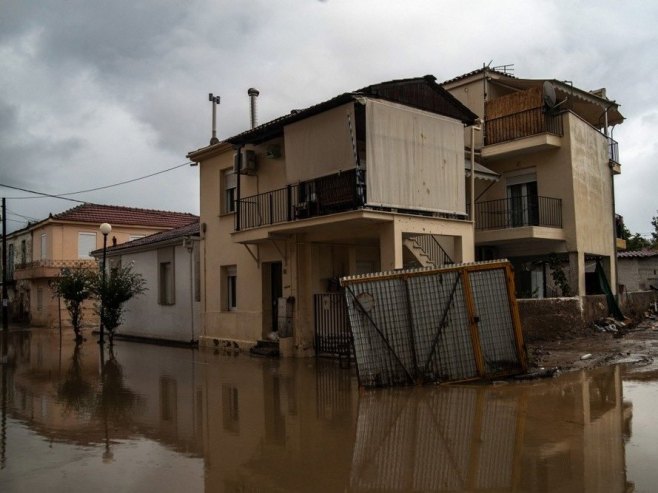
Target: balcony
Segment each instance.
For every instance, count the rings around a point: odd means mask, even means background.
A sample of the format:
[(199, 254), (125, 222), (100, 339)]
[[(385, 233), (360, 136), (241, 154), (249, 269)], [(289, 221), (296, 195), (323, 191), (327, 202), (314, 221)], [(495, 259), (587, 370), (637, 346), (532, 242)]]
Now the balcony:
[(546, 113), (542, 107), (535, 108), (485, 121), (485, 146), (482, 151), (482, 156), (491, 159), (507, 157), (522, 153), (535, 152), (560, 147), (563, 130), (562, 115)]
[(557, 228), (562, 228), (562, 222), (561, 199), (531, 195), (476, 203), (475, 230), (500, 229), (529, 226), (537, 226)]
[(97, 268), (97, 262), (94, 260), (54, 260), (44, 259), (23, 264), (16, 265), (14, 276), (16, 280), (32, 279), (37, 278), (50, 278), (57, 277), (63, 268)]
[(365, 202), (365, 171), (360, 172), (357, 181), (357, 171), (354, 169), (287, 186), (283, 188), (243, 198), (237, 201), (235, 219), (235, 231), (239, 231), (347, 211), (361, 208)]
[(608, 137), (608, 154), (610, 166), (612, 170), (615, 175), (621, 174), (621, 166), (619, 161), (619, 157), (618, 142), (613, 139)]

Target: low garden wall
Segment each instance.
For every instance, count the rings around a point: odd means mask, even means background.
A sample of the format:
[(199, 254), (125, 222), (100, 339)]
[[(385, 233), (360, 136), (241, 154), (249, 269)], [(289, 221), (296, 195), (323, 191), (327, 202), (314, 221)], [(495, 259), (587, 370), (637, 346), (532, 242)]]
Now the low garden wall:
[[(531, 342), (571, 338), (587, 335), (592, 329), (592, 323), (608, 316), (608, 310), (605, 295), (592, 295), (581, 297), (533, 299), (517, 299), (525, 342)], [(658, 291), (652, 291), (625, 293), (620, 300), (621, 309), (625, 316), (635, 320), (641, 319), (649, 308), (651, 304), (658, 301)]]

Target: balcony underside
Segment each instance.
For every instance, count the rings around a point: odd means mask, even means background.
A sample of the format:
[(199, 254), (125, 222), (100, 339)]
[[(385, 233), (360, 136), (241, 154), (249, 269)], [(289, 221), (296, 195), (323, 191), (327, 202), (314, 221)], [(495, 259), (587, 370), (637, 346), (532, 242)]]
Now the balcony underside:
[(562, 241), (566, 240), (565, 230), (559, 228), (536, 226), (525, 226), (521, 227), (500, 229), (476, 230), (475, 235), (475, 245), (502, 245), (506, 243), (515, 242), (524, 240), (537, 241), (547, 240), (552, 241)]
[(382, 225), (399, 220), (404, 222), (403, 228), (405, 232), (421, 234), (439, 234), (451, 236), (464, 236), (472, 227), (471, 221), (421, 216), (399, 213), (363, 209), (354, 211), (350, 211), (271, 225), (232, 233), (233, 242), (245, 244), (255, 244), (288, 237), (295, 234), (304, 234), (306, 241), (329, 241), (333, 239), (345, 242), (363, 243), (364, 239), (378, 239)]
[(492, 160), (512, 157), (516, 155), (538, 152), (553, 149), (559, 149), (561, 146), (561, 137), (550, 133), (543, 133), (539, 134), (520, 138), (513, 140), (484, 146), (482, 150), (482, 157), (486, 159)]

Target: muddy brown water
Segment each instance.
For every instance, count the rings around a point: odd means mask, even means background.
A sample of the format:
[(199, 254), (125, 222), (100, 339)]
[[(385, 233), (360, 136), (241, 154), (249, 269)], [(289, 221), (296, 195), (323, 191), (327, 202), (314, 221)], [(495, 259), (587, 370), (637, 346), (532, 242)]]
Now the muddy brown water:
[(480, 386), (439, 386), (359, 391), (355, 373), (330, 360), (274, 360), (202, 350), (166, 347), (119, 341), (112, 351), (101, 352), (92, 338), (76, 349), (68, 333), (61, 340), (57, 331), (35, 329), (11, 332), (6, 364), (2, 368), (2, 409), (0, 433), (0, 491), (124, 492), (307, 491), (654, 491), (658, 481), (658, 428), (655, 412), (658, 407), (658, 383), (653, 381), (625, 381), (620, 366), (569, 373), (546, 381)]

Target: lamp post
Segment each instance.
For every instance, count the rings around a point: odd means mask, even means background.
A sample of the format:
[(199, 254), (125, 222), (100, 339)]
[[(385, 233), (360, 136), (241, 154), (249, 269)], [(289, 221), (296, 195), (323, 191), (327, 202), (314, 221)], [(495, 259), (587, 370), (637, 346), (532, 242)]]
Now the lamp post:
[(101, 297), (100, 304), (101, 302), (100, 317), (100, 335), (99, 344), (104, 345), (104, 326), (103, 322), (104, 314), (104, 299), (106, 284), (106, 258), (107, 242), (107, 238), (110, 233), (112, 229), (111, 225), (108, 223), (101, 224), (99, 229), (103, 235), (103, 246), (102, 269), (102, 280)]

